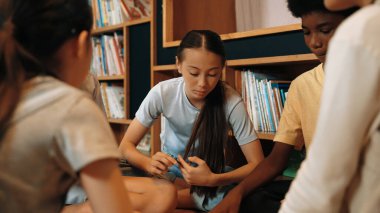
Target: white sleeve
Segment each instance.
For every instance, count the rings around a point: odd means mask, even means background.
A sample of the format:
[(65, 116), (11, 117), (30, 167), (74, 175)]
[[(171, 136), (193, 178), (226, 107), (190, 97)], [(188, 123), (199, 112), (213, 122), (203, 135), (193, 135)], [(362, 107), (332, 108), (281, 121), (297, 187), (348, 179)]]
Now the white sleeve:
[(322, 95), (320, 112), (315, 135), (306, 159), (290, 188), (280, 212), (339, 212), (342, 204), (344, 194), (357, 169), (361, 150), (364, 144), (366, 135), (372, 121), (376, 117), (377, 109), (376, 101), (379, 97), (380, 74), (379, 61), (379, 52), (373, 48), (366, 48), (355, 42), (346, 42), (338, 40), (330, 43), (326, 68), (326, 79)]
[(160, 84), (158, 84), (151, 89), (148, 94), (143, 101), (135, 115), (138, 120), (142, 124), (146, 127), (150, 127), (154, 121), (159, 117), (163, 110), (162, 107), (163, 107), (161, 95), (162, 91), (161, 90)]

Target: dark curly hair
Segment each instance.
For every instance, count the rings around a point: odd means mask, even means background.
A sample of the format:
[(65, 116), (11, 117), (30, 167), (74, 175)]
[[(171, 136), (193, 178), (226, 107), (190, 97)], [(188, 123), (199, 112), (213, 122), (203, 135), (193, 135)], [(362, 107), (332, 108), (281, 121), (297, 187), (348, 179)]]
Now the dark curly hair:
[(312, 12), (337, 13), (346, 17), (350, 15), (358, 9), (359, 8), (350, 8), (345, 10), (339, 11), (329, 11), (324, 5), (323, 0), (287, 0), (288, 4), (288, 8), (294, 17), (300, 18), (305, 15), (307, 15)]

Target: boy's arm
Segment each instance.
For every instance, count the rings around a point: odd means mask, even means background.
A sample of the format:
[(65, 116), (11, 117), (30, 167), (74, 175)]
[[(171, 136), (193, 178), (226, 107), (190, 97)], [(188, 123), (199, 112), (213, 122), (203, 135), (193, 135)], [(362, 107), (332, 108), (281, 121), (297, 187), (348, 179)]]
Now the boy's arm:
[(241, 182), (232, 190), (231, 190), (218, 206), (215, 207), (212, 212), (238, 212), (241, 200), (245, 196), (260, 186), (276, 177), (285, 167), (289, 157), (291, 151), (294, 147), (290, 145), (283, 143), (277, 142), (274, 147), (270, 155), (265, 159)]

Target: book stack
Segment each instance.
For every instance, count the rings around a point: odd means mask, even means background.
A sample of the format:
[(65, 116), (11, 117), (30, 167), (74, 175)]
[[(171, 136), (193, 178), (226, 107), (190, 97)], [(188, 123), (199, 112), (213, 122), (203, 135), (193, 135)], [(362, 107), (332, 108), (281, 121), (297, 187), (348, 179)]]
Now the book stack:
[(242, 72), (242, 96), (247, 108), (248, 113), (254, 125), (256, 131), (267, 132), (276, 132), (286, 99), (287, 92), (290, 85), (290, 81), (273, 80), (269, 80), (265, 78), (261, 75), (249, 70)]
[(124, 89), (122, 86), (108, 82), (108, 83), (101, 82), (103, 83), (100, 83), (101, 92), (101, 96), (103, 101), (105, 110), (106, 112), (107, 118), (120, 119), (124, 119), (126, 118), (124, 106), (124, 102), (125, 98), (124, 93)]
[(121, 75), (125, 74), (124, 54), (123, 45), (123, 37), (116, 32), (112, 35), (104, 35), (97, 37), (93, 37), (92, 39), (93, 55), (91, 67), (91, 72), (98, 76), (104, 76)]

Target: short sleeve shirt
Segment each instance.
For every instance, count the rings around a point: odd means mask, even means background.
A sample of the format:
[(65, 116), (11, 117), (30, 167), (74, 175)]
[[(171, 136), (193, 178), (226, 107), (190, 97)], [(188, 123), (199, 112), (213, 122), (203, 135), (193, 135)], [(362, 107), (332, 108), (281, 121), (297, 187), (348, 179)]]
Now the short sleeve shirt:
[(274, 141), (288, 144), (296, 146), (303, 145), (303, 144), (308, 148), (312, 140), (315, 130), (319, 111), (320, 101), (324, 78), (323, 63), (313, 69), (302, 74), (293, 80), (289, 89), (286, 102), (281, 117), (280, 122)]
[[(162, 114), (162, 128), (160, 136), (161, 142), (161, 150), (176, 156), (179, 154), (183, 155), (187, 144), (192, 132), (193, 125), (196, 120), (200, 110), (193, 106), (188, 99), (185, 93), (185, 83), (182, 77), (180, 77), (161, 82), (153, 87), (142, 103), (139, 109), (136, 113), (136, 117), (145, 127), (150, 127), (156, 118)], [(236, 138), (240, 145), (244, 145), (257, 139), (253, 126), (248, 116), (242, 99), (238, 93), (229, 86), (225, 85), (226, 102), (225, 109), (226, 119), (231, 127)]]
[(0, 212), (58, 212), (62, 208), (65, 196), (69, 188), (78, 178), (79, 171), (86, 166), (98, 160), (120, 157), (115, 139), (104, 115), (92, 100), (86, 94), (51, 77), (36, 77), (29, 81), (23, 91), (23, 96), (17, 107), (9, 127), (0, 143)]

